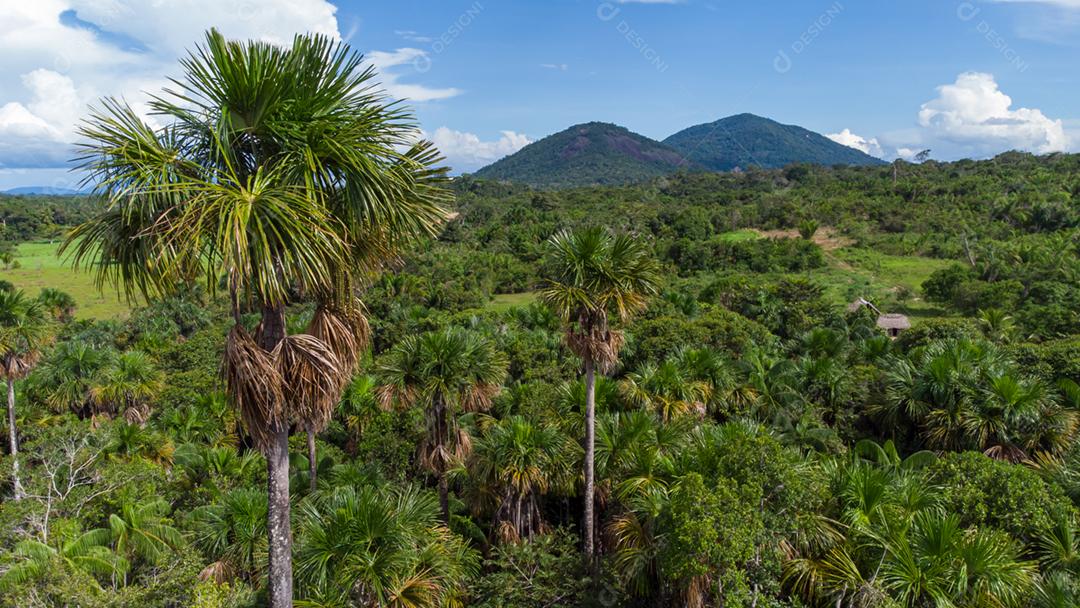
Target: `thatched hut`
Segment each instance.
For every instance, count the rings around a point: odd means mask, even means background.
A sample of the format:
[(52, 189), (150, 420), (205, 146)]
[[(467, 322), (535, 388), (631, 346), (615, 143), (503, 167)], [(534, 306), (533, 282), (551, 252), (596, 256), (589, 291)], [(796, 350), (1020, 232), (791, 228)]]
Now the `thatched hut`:
[(881, 314), (876, 321), (877, 326), (885, 330), (891, 338), (895, 338), (899, 336), (900, 332), (910, 328), (911, 324), (908, 318), (904, 315), (896, 313)]

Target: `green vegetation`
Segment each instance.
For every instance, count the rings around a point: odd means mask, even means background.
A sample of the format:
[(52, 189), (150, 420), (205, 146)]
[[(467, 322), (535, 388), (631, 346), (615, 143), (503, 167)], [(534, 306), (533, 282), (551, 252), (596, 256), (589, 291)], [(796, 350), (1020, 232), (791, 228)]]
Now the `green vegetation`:
[[(374, 74), (351, 69), (356, 56), (318, 37), (299, 37), (292, 48), (227, 42), (212, 33), (181, 82), (203, 110), (192, 115), (159, 101), (178, 121), (156, 133), (119, 105), (111, 105), (88, 126), (91, 169), (100, 171), (112, 211), (90, 197), (77, 199), (80, 213), (31, 223), (59, 199), (29, 196), (24, 209), (0, 197), (0, 211), (19, 232), (4, 238), (2, 251), (33, 252), (54, 274), (35, 286), (15, 279), (14, 256), (0, 259), (0, 377), (8, 391), (8, 435), (0, 462), (0, 605), (147, 608), (557, 607), (918, 608), (1056, 608), (1080, 605), (1080, 209), (1080, 156), (1007, 154), (988, 161), (864, 167), (791, 167), (724, 174), (682, 173), (635, 185), (544, 190), (468, 177), (447, 181), (427, 144), (403, 150), (412, 122), (361, 90)], [(86, 314), (95, 274), (146, 299), (103, 317)], [(84, 260), (115, 262), (76, 273), (51, 256), (59, 233)], [(887, 334), (878, 313), (906, 313), (912, 327)], [(162, 183), (143, 164), (184, 167)], [(146, 228), (169, 215), (167, 234)], [(140, 183), (140, 197), (126, 196), (128, 179)], [(258, 65), (267, 77), (238, 77)]]
[(593, 122), (574, 126), (530, 144), (519, 151), (477, 171), (476, 176), (480, 178), (524, 184), (540, 188), (561, 188), (592, 185), (608, 185), (638, 182), (673, 173), (686, 165), (681, 155), (665, 145), (616, 125), (605, 123)]
[(129, 313), (129, 307), (123, 297), (110, 287), (99, 291), (92, 275), (82, 270), (73, 268), (69, 260), (58, 254), (60, 240), (51, 242), (23, 242), (14, 248), (14, 264), (6, 270), (0, 270), (0, 277), (35, 296), (43, 290), (51, 288), (60, 289), (69, 294), (78, 303), (73, 313), (76, 319), (109, 319), (120, 318)]
[(852, 148), (839, 144), (821, 135), (797, 126), (785, 125), (751, 114), (739, 114), (710, 123), (692, 126), (664, 139), (663, 143), (680, 152), (692, 163), (713, 171), (728, 171), (738, 168), (782, 168), (795, 163), (807, 163), (827, 166), (836, 165), (872, 166), (885, 164), (884, 162)]

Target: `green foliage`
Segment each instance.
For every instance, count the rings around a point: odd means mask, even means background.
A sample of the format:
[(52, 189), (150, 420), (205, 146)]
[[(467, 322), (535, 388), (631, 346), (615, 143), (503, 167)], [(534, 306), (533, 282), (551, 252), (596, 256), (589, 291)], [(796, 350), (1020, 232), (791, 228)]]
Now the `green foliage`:
[(563, 529), (557, 529), (526, 542), (502, 544), (495, 549), (492, 556), (484, 563), (484, 573), (476, 579), (472, 587), (473, 602), (468, 604), (480, 608), (529, 608), (540, 605), (556, 608), (573, 608), (584, 604), (591, 584), (577, 550), (574, 535)]
[(613, 124), (594, 122), (574, 126), (533, 143), (519, 151), (477, 171), (475, 175), (479, 178), (524, 184), (539, 188), (560, 188), (594, 185), (609, 185), (638, 182), (672, 173), (679, 169), (684, 160), (678, 152), (660, 143)]
[(957, 514), (962, 524), (968, 526), (987, 526), (1008, 532), (1011, 536), (1024, 542), (1031, 542), (1051, 529), (1055, 521), (1072, 516), (1074, 508), (1058, 488), (1045, 482), (1032, 470), (1023, 466), (994, 460), (977, 453), (966, 452), (947, 456), (931, 467), (929, 474), (942, 489), (943, 503), (948, 512)]

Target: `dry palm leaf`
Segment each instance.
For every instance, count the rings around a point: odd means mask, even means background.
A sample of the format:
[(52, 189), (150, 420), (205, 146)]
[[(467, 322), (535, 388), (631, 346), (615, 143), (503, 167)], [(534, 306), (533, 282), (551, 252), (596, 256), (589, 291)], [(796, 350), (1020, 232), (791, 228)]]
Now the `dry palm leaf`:
[(624, 341), (622, 332), (611, 330), (606, 327), (595, 327), (587, 333), (572, 329), (566, 332), (566, 341), (571, 351), (584, 359), (592, 360), (601, 373), (605, 373), (611, 369), (618, 360), (618, 355)]
[(347, 373), (342, 375), (348, 380), (362, 352), (367, 347), (370, 337), (370, 327), (358, 304), (353, 311), (338, 311), (322, 305), (317, 308), (307, 329), (307, 334), (323, 342), (336, 356), (341, 366)]
[(227, 336), (223, 359), (223, 374), (228, 394), (234, 406), (240, 413), (245, 428), (259, 449), (265, 451), (270, 444), (274, 431), (289, 423), (285, 414), (281, 375), (275, 365), (273, 356), (259, 347), (250, 335), (241, 326), (234, 326)]
[(342, 388), (349, 375), (345, 373), (334, 352), (321, 340), (305, 333), (285, 337), (273, 351), (271, 356), (281, 382), (281, 392), (291, 420), (314, 432), (321, 432), (328, 424)]

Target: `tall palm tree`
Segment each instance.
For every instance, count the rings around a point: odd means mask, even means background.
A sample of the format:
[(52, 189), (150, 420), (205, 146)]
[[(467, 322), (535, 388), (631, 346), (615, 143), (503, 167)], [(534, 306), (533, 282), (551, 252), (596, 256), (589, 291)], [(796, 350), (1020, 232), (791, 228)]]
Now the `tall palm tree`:
[(482, 411), (488, 409), (492, 399), (499, 391), (507, 370), (507, 360), (492, 342), (462, 329), (450, 328), (443, 331), (408, 337), (393, 348), (378, 368), (381, 382), (378, 390), (384, 406), (398, 405), (403, 407), (424, 404), (427, 421), (427, 435), (420, 451), (421, 462), (438, 480), (440, 506), (444, 522), (449, 522), (448, 480), (446, 475), (450, 468), (462, 462), (470, 450), (471, 440), (466, 432), (457, 425), (458, 411)]
[(15, 410), (15, 381), (26, 377), (39, 361), (42, 349), (49, 336), (41, 309), (35, 302), (27, 298), (22, 291), (0, 291), (0, 378), (5, 379), (7, 390), (7, 411), (9, 450), (12, 460), (13, 486), (13, 499), (19, 500), (24, 496), (19, 477), (18, 444)]
[[(365, 332), (355, 291), (358, 279), (377, 269), (405, 242), (434, 235), (446, 217), (445, 169), (435, 168), (440, 159), (430, 142), (417, 141), (417, 127), (410, 113), (375, 87), (376, 72), (345, 44), (320, 35), (299, 35), (290, 46), (253, 41), (236, 43), (211, 30), (204, 43), (180, 62), (184, 74), (149, 104), (161, 127), (151, 126), (124, 102), (107, 98), (80, 129), (84, 141), (81, 168), (108, 204), (105, 210), (70, 233), (63, 250), (74, 252), (74, 263), (94, 269), (99, 283), (114, 283), (129, 296), (162, 297), (201, 281), (212, 296), (222, 287), (228, 291), (235, 324), (227, 336), (223, 367), (227, 393), (255, 444), (267, 458), (270, 607), (292, 606), (288, 438), (291, 427), (317, 430), (326, 423), (354, 362)], [(319, 304), (306, 333), (286, 336), (286, 306), (299, 294)], [(240, 323), (242, 311), (256, 312), (261, 320), (253, 334)]]
[(610, 326), (613, 320), (625, 322), (646, 307), (648, 298), (659, 292), (660, 277), (659, 266), (644, 243), (639, 238), (629, 235), (614, 235), (603, 228), (590, 228), (573, 232), (562, 231), (549, 240), (547, 284), (541, 291), (541, 297), (560, 317), (563, 322), (567, 346), (583, 361), (586, 388), (585, 417), (586, 422), (584, 476), (585, 480), (584, 546), (587, 557), (591, 560), (595, 552), (594, 488), (595, 422), (595, 375), (597, 371), (604, 373), (616, 363), (623, 338), (621, 333)]

